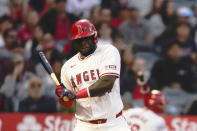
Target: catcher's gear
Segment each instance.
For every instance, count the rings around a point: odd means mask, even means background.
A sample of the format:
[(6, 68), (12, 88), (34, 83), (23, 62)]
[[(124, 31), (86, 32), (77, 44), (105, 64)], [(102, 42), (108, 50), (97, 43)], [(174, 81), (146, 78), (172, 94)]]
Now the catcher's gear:
[(72, 29), (72, 40), (74, 40), (86, 37), (94, 36), (94, 43), (97, 43), (98, 42), (97, 37), (97, 33), (96, 29), (92, 23), (88, 20), (86, 19), (81, 19), (83, 20), (79, 20), (73, 24)]
[(166, 103), (167, 105), (167, 99), (166, 101), (165, 95), (158, 90), (152, 90), (152, 91), (145, 95), (144, 104), (147, 108), (157, 113), (163, 113), (164, 110), (165, 109), (161, 107), (164, 106)]
[(72, 92), (66, 89), (64, 85), (61, 83), (61, 84), (57, 86), (56, 90), (56, 94), (62, 102), (63, 101), (64, 101), (63, 97), (67, 97), (69, 100), (73, 100), (76, 99), (76, 95)]

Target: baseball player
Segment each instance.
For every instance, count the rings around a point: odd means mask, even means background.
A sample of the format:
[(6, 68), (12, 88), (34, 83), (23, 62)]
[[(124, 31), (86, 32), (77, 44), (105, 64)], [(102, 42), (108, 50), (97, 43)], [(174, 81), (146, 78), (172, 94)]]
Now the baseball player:
[(131, 131), (167, 131), (167, 127), (163, 118), (158, 115), (158, 114), (163, 113), (165, 106), (166, 102), (166, 98), (165, 97), (160, 91), (156, 90), (152, 90), (152, 91), (145, 95), (144, 103), (145, 107), (146, 108), (137, 108), (129, 109), (124, 112), (124, 115), (128, 123), (131, 128)]
[[(122, 115), (123, 106), (120, 95), (119, 83), (120, 69), (120, 56), (118, 50), (114, 46), (110, 45), (97, 45), (97, 32), (93, 24), (89, 20), (83, 19), (74, 23), (72, 27), (72, 45), (80, 52), (64, 63), (61, 71), (61, 86), (57, 86), (56, 93), (59, 98), (59, 103), (66, 107), (71, 106), (74, 100), (76, 100), (76, 111), (75, 116), (77, 120), (74, 131), (115, 131), (113, 130), (122, 131), (129, 131), (130, 129)], [(63, 99), (66, 97), (68, 100)]]

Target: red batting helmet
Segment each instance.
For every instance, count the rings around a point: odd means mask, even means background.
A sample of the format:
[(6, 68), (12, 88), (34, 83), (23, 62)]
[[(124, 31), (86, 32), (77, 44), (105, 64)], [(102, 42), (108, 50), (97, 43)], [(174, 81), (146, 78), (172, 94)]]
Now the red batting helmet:
[(160, 106), (158, 105), (162, 105), (162, 106), (168, 103), (167, 102), (167, 101), (164, 94), (163, 94), (158, 90), (152, 90), (152, 91), (145, 95), (144, 104), (147, 108), (155, 112), (156, 113), (163, 113), (164, 110), (165, 109)]
[(94, 36), (94, 42), (96, 43), (98, 42), (97, 37), (97, 32), (94, 26), (89, 20), (85, 19), (82, 19), (77, 21), (73, 24), (72, 29), (72, 40), (74, 40), (86, 37)]

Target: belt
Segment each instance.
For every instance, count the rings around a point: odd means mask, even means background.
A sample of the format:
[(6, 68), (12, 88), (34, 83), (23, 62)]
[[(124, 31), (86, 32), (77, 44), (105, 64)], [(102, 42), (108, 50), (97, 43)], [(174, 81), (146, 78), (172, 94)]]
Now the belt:
[[(94, 124), (102, 124), (107, 122), (107, 119), (99, 119), (95, 120), (87, 121), (84, 122), (88, 122)], [(117, 118), (122, 115), (122, 109), (117, 115), (116, 113), (116, 118)], [(83, 121), (83, 120), (82, 119), (82, 121)]]

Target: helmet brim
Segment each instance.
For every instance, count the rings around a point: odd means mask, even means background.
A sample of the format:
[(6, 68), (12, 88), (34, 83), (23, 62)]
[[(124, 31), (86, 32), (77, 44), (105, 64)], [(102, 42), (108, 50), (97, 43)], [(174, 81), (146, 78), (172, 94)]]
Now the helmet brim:
[(96, 33), (92, 32), (89, 32), (91, 33), (83, 33), (76, 35), (71, 38), (73, 40), (79, 39), (92, 36)]

